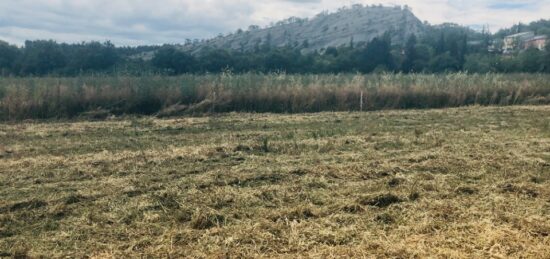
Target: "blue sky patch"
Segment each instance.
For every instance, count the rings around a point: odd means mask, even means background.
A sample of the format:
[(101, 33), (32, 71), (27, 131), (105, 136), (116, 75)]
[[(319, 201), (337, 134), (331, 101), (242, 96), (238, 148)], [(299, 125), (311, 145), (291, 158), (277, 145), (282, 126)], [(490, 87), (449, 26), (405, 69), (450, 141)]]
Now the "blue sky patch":
[(491, 9), (526, 9), (532, 7), (532, 4), (530, 3), (497, 3), (487, 6)]

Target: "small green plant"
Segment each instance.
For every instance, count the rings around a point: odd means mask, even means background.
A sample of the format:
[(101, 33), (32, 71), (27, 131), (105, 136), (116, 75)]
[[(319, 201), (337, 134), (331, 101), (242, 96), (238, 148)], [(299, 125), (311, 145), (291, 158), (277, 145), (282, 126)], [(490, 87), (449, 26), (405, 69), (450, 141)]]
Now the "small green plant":
[(319, 137), (319, 136), (318, 132), (315, 131), (311, 133), (313, 138), (317, 140)]

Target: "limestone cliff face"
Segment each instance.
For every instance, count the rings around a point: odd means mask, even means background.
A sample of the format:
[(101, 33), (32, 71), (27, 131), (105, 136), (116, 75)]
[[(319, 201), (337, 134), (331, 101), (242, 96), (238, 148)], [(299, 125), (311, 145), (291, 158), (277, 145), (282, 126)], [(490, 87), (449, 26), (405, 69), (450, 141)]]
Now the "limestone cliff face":
[(304, 51), (320, 50), (329, 47), (337, 47), (351, 43), (358, 44), (370, 41), (376, 37), (380, 37), (389, 31), (393, 44), (403, 44), (411, 34), (421, 35), (425, 29), (423, 24), (408, 8), (373, 6), (367, 7), (356, 6), (342, 9), (332, 14), (322, 13), (311, 19), (292, 18), (278, 23), (271, 27), (262, 29), (252, 26), (249, 30), (237, 32), (227, 36), (222, 36), (196, 44), (183, 47), (194, 52), (206, 47), (225, 48), (243, 51), (249, 51), (261, 46), (268, 44), (273, 47), (292, 46), (303, 47)]

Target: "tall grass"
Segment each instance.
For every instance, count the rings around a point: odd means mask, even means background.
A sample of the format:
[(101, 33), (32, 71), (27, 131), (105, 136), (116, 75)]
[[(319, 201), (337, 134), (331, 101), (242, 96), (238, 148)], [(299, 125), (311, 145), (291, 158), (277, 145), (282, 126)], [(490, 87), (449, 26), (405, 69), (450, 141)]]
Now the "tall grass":
[(0, 120), (11, 120), (51, 118), (68, 118), (95, 111), (103, 111), (113, 114), (183, 114), (211, 112), (232, 112), (230, 111), (289, 113), (331, 111), (352, 111), (360, 109), (360, 99), (363, 92), (364, 110), (456, 107), (470, 105), (550, 104), (550, 75), (536, 74), (500, 74), (470, 75), (460, 73), (443, 75), (413, 75), (391, 74), (355, 75), (351, 74), (329, 75), (244, 74), (240, 75), (225, 74), (189, 75), (174, 77), (153, 76), (147, 77), (125, 77), (39, 78), (0, 78)]

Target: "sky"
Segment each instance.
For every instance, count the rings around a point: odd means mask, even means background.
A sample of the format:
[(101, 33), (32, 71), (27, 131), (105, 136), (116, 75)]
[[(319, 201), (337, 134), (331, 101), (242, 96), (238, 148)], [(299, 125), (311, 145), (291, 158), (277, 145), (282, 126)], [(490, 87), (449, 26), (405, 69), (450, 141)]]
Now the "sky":
[(419, 19), (434, 24), (450, 22), (477, 28), (487, 24), (492, 32), (521, 22), (526, 23), (541, 19), (550, 19), (550, 0), (383, 0), (156, 0), (0, 0), (0, 39), (20, 46), (25, 40), (48, 39), (70, 43), (86, 41), (110, 41), (119, 46), (156, 45), (167, 43), (184, 43), (186, 39), (207, 39), (222, 33), (233, 32), (240, 28), (246, 29), (251, 24), (264, 26), (292, 16), (301, 17), (312, 17), (323, 11), (335, 11), (341, 7), (356, 4), (408, 5)]

